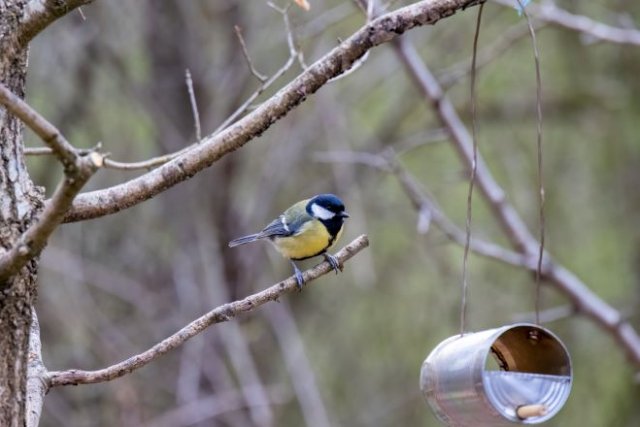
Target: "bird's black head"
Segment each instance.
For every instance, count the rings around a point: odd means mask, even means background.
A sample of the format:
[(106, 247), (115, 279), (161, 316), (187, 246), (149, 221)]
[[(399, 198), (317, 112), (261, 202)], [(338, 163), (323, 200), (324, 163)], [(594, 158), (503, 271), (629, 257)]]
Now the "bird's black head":
[(320, 194), (310, 199), (306, 207), (307, 212), (312, 216), (322, 222), (327, 228), (332, 235), (336, 235), (343, 225), (344, 219), (349, 217), (349, 215), (346, 211), (343, 202), (336, 196), (332, 194)]

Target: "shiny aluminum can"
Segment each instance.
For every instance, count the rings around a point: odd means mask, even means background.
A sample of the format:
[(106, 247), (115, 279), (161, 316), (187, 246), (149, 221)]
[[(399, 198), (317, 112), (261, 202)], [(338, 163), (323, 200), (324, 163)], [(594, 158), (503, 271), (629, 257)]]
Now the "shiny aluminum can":
[[(537, 325), (522, 323), (489, 330), (450, 337), (438, 345), (425, 360), (422, 366), (420, 378), (420, 387), (427, 401), (439, 419), (450, 427), (511, 426), (515, 424), (538, 424), (551, 418), (562, 408), (569, 395), (572, 382), (572, 373), (570, 357), (563, 343), (550, 331)], [(532, 416), (530, 408), (538, 409)]]

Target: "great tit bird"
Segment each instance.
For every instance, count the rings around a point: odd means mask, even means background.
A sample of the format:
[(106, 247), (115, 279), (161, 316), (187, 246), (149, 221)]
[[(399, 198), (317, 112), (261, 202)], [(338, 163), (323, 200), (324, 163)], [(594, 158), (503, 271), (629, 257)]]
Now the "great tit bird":
[(263, 239), (269, 239), (283, 256), (289, 259), (293, 266), (295, 275), (299, 288), (302, 288), (304, 281), (302, 274), (294, 261), (305, 260), (316, 256), (323, 255), (337, 273), (340, 268), (338, 260), (332, 255), (326, 252), (338, 241), (342, 233), (344, 220), (349, 216), (342, 201), (336, 196), (332, 194), (319, 194), (309, 199), (303, 200), (290, 207), (277, 218), (270, 223), (260, 232), (235, 239), (229, 242), (229, 247), (233, 247)]

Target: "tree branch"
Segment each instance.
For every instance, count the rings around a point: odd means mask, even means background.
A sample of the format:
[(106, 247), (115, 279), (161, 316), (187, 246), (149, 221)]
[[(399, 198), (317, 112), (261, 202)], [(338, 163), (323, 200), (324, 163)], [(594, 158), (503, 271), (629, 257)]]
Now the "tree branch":
[[(65, 371), (53, 371), (48, 373), (46, 380), (49, 387), (96, 383), (113, 380), (140, 368), (173, 349), (181, 345), (213, 324), (229, 321), (240, 314), (252, 311), (258, 307), (270, 301), (276, 301), (283, 295), (297, 290), (297, 282), (293, 276), (262, 291), (235, 302), (228, 303), (218, 307), (192, 322), (174, 334), (144, 352), (109, 367), (94, 371), (71, 370)], [(341, 264), (350, 259), (370, 244), (366, 235), (361, 235), (334, 255)], [(306, 270), (303, 274), (306, 284), (329, 272), (333, 271), (331, 265), (325, 261), (310, 269)]]
[(26, 407), (26, 427), (38, 427), (40, 419), (44, 397), (48, 389), (48, 384), (44, 379), (47, 371), (42, 360), (39, 322), (34, 308), (31, 306), (32, 316), (32, 320), (29, 337), (29, 344), (27, 378)]
[[(391, 160), (391, 173), (393, 173), (401, 185), (403, 190), (419, 214), (425, 209), (429, 211), (434, 222), (448, 238), (459, 245), (464, 246), (466, 242), (466, 235), (465, 231), (456, 226), (440, 209), (437, 205), (434, 200), (423, 193), (417, 180), (395, 160)], [(519, 253), (511, 251), (491, 242), (475, 238), (472, 238), (470, 242), (470, 249), (474, 252), (479, 255), (497, 260), (510, 265), (532, 269), (536, 268), (535, 259)]]
[(259, 135), (334, 77), (345, 72), (361, 57), (372, 48), (396, 38), (404, 32), (417, 26), (432, 24), (453, 14), (457, 11), (478, 4), (479, 0), (424, 0), (389, 13), (369, 23), (303, 72), (299, 76), (252, 112), (222, 132), (206, 137), (200, 144), (174, 160), (146, 174), (125, 183), (102, 190), (80, 194), (74, 202), (72, 209), (65, 218), (66, 222), (83, 220), (111, 214), (138, 204), (183, 181), (211, 165), (223, 156), (241, 147)]
[(235, 24), (234, 29), (237, 37), (241, 46), (243, 54), (251, 73), (263, 84), (268, 78), (268, 77), (258, 72), (254, 65), (250, 55), (244, 39), (242, 35), (242, 28)]
[(53, 197), (46, 202), (43, 212), (20, 237), (12, 247), (0, 256), (0, 290), (5, 289), (10, 286), (9, 278), (16, 274), (27, 262), (39, 254), (47, 243), (49, 237), (61, 222), (76, 196), (87, 181), (103, 163), (103, 155), (95, 151), (91, 151), (83, 155), (68, 142), (60, 131), (19, 97), (12, 93), (7, 87), (0, 83), (0, 104), (4, 105), (7, 110), (19, 118), (45, 142), (63, 165), (65, 176), (54, 193)]
[[(635, 29), (630, 29), (620, 28), (602, 23), (587, 17), (571, 13), (558, 7), (551, 1), (544, 1), (539, 5), (533, 2), (526, 6), (527, 13), (532, 17), (538, 20), (579, 32), (592, 38), (597, 41), (609, 42), (613, 43), (640, 46), (640, 31)], [(518, 5), (514, 1), (506, 0), (492, 0), (502, 5), (513, 7)]]
[[(578, 277), (545, 254), (545, 261), (541, 277), (551, 284), (573, 303), (579, 312), (610, 332), (625, 351), (634, 364), (640, 365), (640, 336), (616, 309), (607, 304), (588, 288)], [(415, 49), (406, 39), (400, 39), (394, 46), (397, 54), (416, 85), (433, 106), (440, 120), (450, 133), (451, 141), (467, 168), (471, 167), (472, 140), (467, 130), (431, 72), (420, 58)], [(508, 202), (501, 187), (497, 184), (480, 155), (478, 155), (476, 183), (502, 228), (516, 250), (528, 259), (536, 258), (539, 247), (538, 241), (532, 236), (512, 205)]]
[[(423, 190), (417, 179), (408, 171), (404, 168), (389, 149), (385, 152), (380, 154), (349, 151), (326, 152), (316, 153), (315, 157), (317, 161), (358, 163), (394, 175), (398, 181), (403, 191), (417, 212), (420, 219), (424, 214), (454, 243), (464, 246), (466, 239), (466, 233), (444, 214), (433, 197)], [(470, 250), (481, 256), (496, 260), (512, 266), (536, 269), (535, 259), (510, 250), (492, 242), (472, 237), (470, 244)]]
[(93, 0), (30, 0), (27, 4), (27, 10), (23, 21), (19, 27), (17, 42), (20, 48), (26, 47), (29, 42), (43, 30), (58, 19), (78, 8), (93, 2)]
[(4, 84), (0, 83), (0, 104), (4, 105), (8, 111), (17, 117), (40, 137), (64, 166), (75, 163), (76, 158), (78, 154), (76, 149), (69, 143), (57, 128), (50, 123), (23, 100), (8, 89)]
[[(410, 76), (425, 98), (430, 101), (444, 127), (448, 130), (452, 144), (465, 165), (469, 168), (473, 161), (472, 138), (465, 126), (457, 114), (452, 104), (431, 72), (426, 66), (413, 46), (406, 39), (400, 39), (394, 46), (395, 50)], [(530, 233), (525, 224), (512, 206), (508, 203), (504, 192), (490, 173), (483, 158), (479, 155), (477, 160), (476, 183), (480, 192), (487, 200), (492, 212), (499, 222), (518, 252), (525, 252), (526, 249), (537, 245), (536, 240)]]

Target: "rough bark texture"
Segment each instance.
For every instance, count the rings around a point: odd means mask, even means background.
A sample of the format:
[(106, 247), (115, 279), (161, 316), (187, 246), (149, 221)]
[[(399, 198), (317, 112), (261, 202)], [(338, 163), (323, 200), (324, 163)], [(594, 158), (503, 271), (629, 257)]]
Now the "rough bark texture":
[[(36, 296), (36, 260), (29, 263), (16, 275), (9, 279), (10, 285), (0, 295), (0, 426), (23, 426), (25, 421), (25, 407), (27, 358), (32, 305)], [(21, 234), (29, 225), (42, 203), (42, 196), (33, 185), (27, 172), (23, 158), (23, 125), (17, 118), (8, 114), (4, 108), (0, 108), (0, 246), (5, 250), (9, 249)], [(26, 73), (27, 51), (23, 50), (15, 53), (12, 58), (0, 57), (0, 80), (16, 94), (23, 97)], [(10, 45), (25, 9), (25, 1), (15, 0), (0, 0), (0, 51), (6, 53), (1, 47)]]

